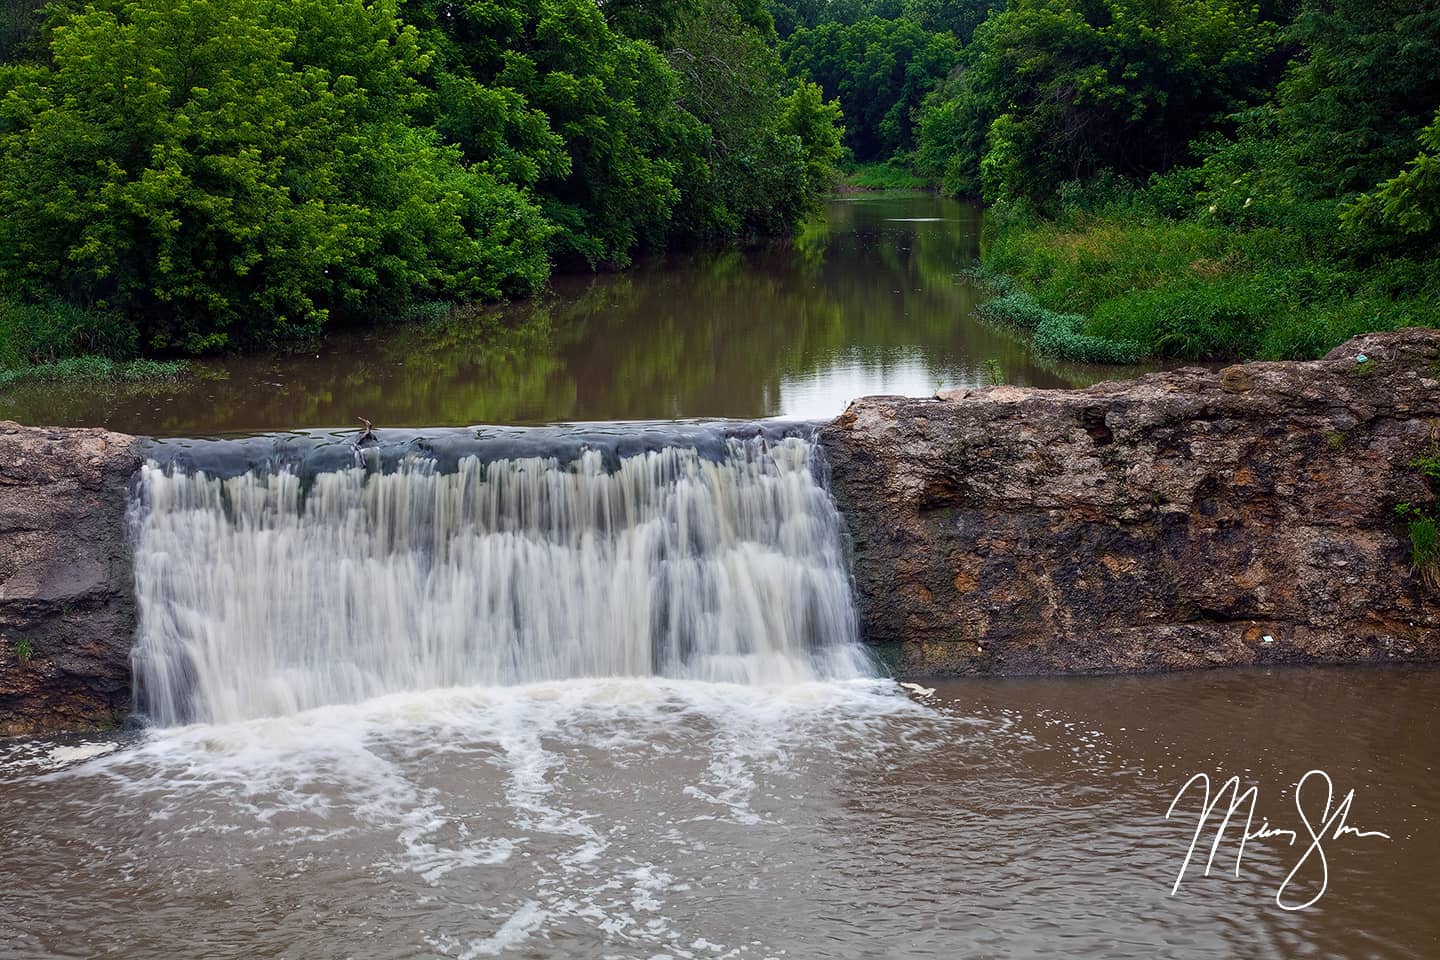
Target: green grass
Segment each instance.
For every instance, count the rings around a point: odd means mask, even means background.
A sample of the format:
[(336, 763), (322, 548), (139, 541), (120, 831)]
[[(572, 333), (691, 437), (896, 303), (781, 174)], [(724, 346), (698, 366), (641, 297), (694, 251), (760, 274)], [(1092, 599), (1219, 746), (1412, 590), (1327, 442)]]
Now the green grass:
[[(1393, 261), (1361, 269), (1311, 248), (1311, 241), (1296, 232), (1267, 228), (1239, 231), (1218, 224), (1169, 220), (1134, 209), (1096, 216), (1077, 213), (1059, 223), (1001, 215), (989, 230), (983, 260), (987, 274), (1012, 277), (1012, 291), (1030, 297), (1029, 305), (1000, 304), (993, 310), (1020, 314), (1036, 332), (1037, 346), (1059, 359), (1084, 360), (1103, 355), (1200, 360), (1315, 359), (1356, 334), (1415, 325), (1434, 325), (1440, 314), (1440, 270), (1432, 263)], [(1043, 310), (1064, 319), (1040, 323)], [(1096, 345), (1099, 341), (1118, 345), (1112, 350)]]
[(843, 185), (852, 189), (875, 190), (925, 189), (934, 188), (934, 183), (927, 178), (916, 175), (907, 164), (890, 161), (858, 164), (844, 172), (842, 180)]
[(35, 303), (0, 294), (0, 370), (52, 363), (70, 357), (90, 355), (114, 358), (135, 356), (138, 352), (137, 336), (133, 327), (116, 314), (102, 310), (88, 309), (57, 301)]
[(0, 389), (23, 382), (169, 382), (186, 373), (186, 362), (128, 358), (137, 354), (135, 331), (112, 313), (90, 310), (59, 302), (31, 303), (0, 295)]
[(1431, 449), (1428, 453), (1415, 457), (1409, 462), (1409, 466), (1417, 470), (1435, 490), (1440, 490), (1440, 445), (1432, 443)]
[(1422, 516), (1411, 519), (1407, 525), (1407, 532), (1411, 543), (1412, 557), (1412, 568), (1423, 580), (1433, 588), (1440, 588), (1440, 530), (1434, 517)]
[(175, 381), (186, 372), (188, 365), (185, 361), (162, 361), (143, 359), (119, 362), (100, 356), (87, 355), (66, 358), (49, 363), (27, 365), (0, 370), (0, 389), (24, 382), (110, 382), (151, 383)]
[[(1434, 505), (1428, 508), (1409, 503), (1398, 503), (1395, 509), (1396, 516), (1404, 524), (1411, 547), (1412, 570), (1433, 588), (1440, 589), (1440, 518)], [(1428, 451), (1410, 460), (1408, 465), (1418, 471), (1433, 493), (1440, 494), (1440, 445), (1433, 438)]]
[(1060, 313), (1038, 305), (1029, 293), (1018, 291), (991, 298), (977, 308), (976, 314), (981, 320), (1030, 332), (1034, 351), (1041, 357), (1079, 362), (1110, 364), (1137, 363), (1143, 357), (1139, 345), (1127, 340), (1110, 339), (1089, 335), (1084, 332), (1086, 318), (1078, 314)]
[(33, 655), (33, 648), (29, 638), (22, 638), (14, 644), (14, 652), (18, 663), (23, 666), (28, 664)]

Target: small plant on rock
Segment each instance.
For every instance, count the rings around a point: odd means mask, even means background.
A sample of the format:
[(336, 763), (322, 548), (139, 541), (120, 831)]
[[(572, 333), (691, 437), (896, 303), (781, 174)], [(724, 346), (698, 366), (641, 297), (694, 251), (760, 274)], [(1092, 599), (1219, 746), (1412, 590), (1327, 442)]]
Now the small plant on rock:
[(1402, 503), (1396, 507), (1397, 514), (1406, 525), (1411, 545), (1412, 569), (1431, 587), (1440, 588), (1440, 528), (1435, 517), (1408, 503)]
[[(1440, 517), (1433, 506), (1428, 508), (1409, 503), (1401, 503), (1396, 506), (1396, 517), (1405, 525), (1411, 548), (1412, 569), (1427, 585), (1440, 590)], [(1411, 460), (1408, 464), (1420, 473), (1434, 492), (1440, 495), (1440, 444), (1433, 440), (1429, 451)]]

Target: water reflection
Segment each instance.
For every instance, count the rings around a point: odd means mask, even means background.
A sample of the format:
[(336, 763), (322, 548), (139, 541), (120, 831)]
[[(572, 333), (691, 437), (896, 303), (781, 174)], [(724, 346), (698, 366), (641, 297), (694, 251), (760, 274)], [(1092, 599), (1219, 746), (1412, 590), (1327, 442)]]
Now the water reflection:
[(715, 417), (834, 416), (855, 396), (873, 393), (930, 394), (938, 387), (974, 386), (987, 381), (986, 361), (996, 361), (1008, 382), (1058, 387), (1097, 376), (1094, 371), (1058, 368), (1033, 361), (1024, 340), (970, 318), (981, 292), (958, 275), (978, 254), (979, 210), (929, 194), (838, 199), (798, 237), (743, 249), (656, 258), (623, 275), (558, 278), (546, 298), (499, 309), (467, 311), (442, 322), (334, 336), (310, 351), (283, 356), (243, 357), (199, 365), (197, 377), (181, 385), (148, 387), (29, 385), (0, 396), (0, 417), (48, 424), (95, 424), (137, 433), (171, 435), (348, 425), (360, 414), (389, 426)]

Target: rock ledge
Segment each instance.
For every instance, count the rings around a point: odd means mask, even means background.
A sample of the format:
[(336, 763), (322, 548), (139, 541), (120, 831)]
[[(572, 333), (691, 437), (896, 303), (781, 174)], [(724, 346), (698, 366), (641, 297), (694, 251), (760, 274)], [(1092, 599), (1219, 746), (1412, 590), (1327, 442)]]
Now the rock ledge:
[(122, 720), (130, 705), (130, 649), (135, 622), (131, 560), (125, 520), (128, 483), (140, 464), (138, 439), (97, 429), (38, 429), (0, 420), (0, 735), (111, 726)]
[(897, 672), (919, 675), (1142, 671), (1275, 662), (1384, 662), (1440, 659), (1440, 597), (1411, 572), (1408, 541), (1393, 515), (1397, 502), (1433, 503), (1433, 494), (1408, 462), (1440, 439), (1440, 331), (1413, 329), (1357, 338), (1318, 362), (1248, 363), (1219, 370), (1185, 369), (1068, 391), (1003, 386), (941, 394), (931, 401), (882, 396), (860, 399), (822, 432), (835, 494), (850, 527), (859, 608), (866, 640), (891, 647)]

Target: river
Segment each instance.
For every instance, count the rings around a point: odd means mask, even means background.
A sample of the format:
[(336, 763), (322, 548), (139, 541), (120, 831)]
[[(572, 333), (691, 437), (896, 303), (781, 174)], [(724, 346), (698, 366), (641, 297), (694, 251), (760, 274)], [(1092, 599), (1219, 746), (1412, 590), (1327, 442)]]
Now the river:
[(380, 426), (445, 426), (710, 417), (833, 418), (854, 397), (878, 393), (929, 395), (939, 387), (978, 386), (997, 376), (1020, 385), (1067, 386), (1107, 375), (1106, 369), (1046, 363), (1033, 358), (1023, 337), (979, 323), (970, 315), (982, 292), (961, 273), (977, 263), (980, 220), (976, 207), (931, 195), (863, 195), (835, 201), (795, 239), (760, 243), (746, 249), (651, 257), (624, 274), (556, 278), (547, 296), (502, 308), (471, 310), (446, 320), (332, 335), (307, 350), (197, 362), (183, 382), (145, 385), (31, 384), (0, 392), (0, 418), (30, 423), (101, 426), (124, 432), (170, 436), (354, 425), (362, 415)]
[[(134, 644), (136, 724), (103, 734), (0, 740), (0, 958), (1425, 958), (1440, 955), (1440, 915), (1432, 905), (1440, 859), (1440, 670), (1290, 668), (1160, 676), (929, 681), (891, 677), (858, 635), (842, 518), (827, 491), (813, 420), (837, 413), (854, 393), (928, 392), (984, 382), (994, 361), (1008, 381), (1058, 385), (1102, 371), (1056, 370), (967, 316), (977, 293), (957, 275), (974, 258), (976, 221), (968, 209), (933, 197), (855, 199), (832, 204), (826, 226), (794, 243), (645, 264), (633, 275), (563, 282), (546, 302), (450, 319), (441, 325), (335, 338), (318, 355), (232, 359), (207, 365), (205, 377), (142, 391), (53, 389), (49, 406), (22, 408), (36, 422), (97, 422), (162, 438), (148, 442), (130, 513), (140, 626)], [(1256, 786), (1255, 815), (1242, 845), (1239, 823), (1214, 846), (1216, 822), (1196, 834), (1202, 799), (1194, 776)], [(379, 441), (353, 446), (354, 431), (333, 428), (361, 414), (380, 421)], [(13, 393), (9, 402), (41, 404), (42, 392)], [(1324, 857), (1306, 853), (1313, 821)]]
[[(762, 688), (628, 678), (406, 693), (297, 715), (80, 740), (15, 742), (0, 749), (0, 850), (4, 853), (0, 957), (454, 957), (1155, 958), (1435, 957), (1440, 915), (1434, 908), (1440, 673), (1301, 669), (1119, 678), (939, 682), (913, 699), (883, 680)], [(1172, 897), (1195, 819), (1163, 817), (1174, 794), (1192, 773), (1237, 774), (1261, 787), (1260, 808), (1272, 823), (1294, 828), (1293, 785), (1312, 766), (1330, 771), (1341, 790), (1356, 789), (1351, 824), (1390, 833), (1390, 840), (1348, 838), (1328, 844), (1329, 890), (1311, 909), (1282, 911), (1274, 896), (1300, 852), (1277, 841), (1249, 843), (1237, 880), (1231, 842), (1208, 879), (1197, 863)]]

